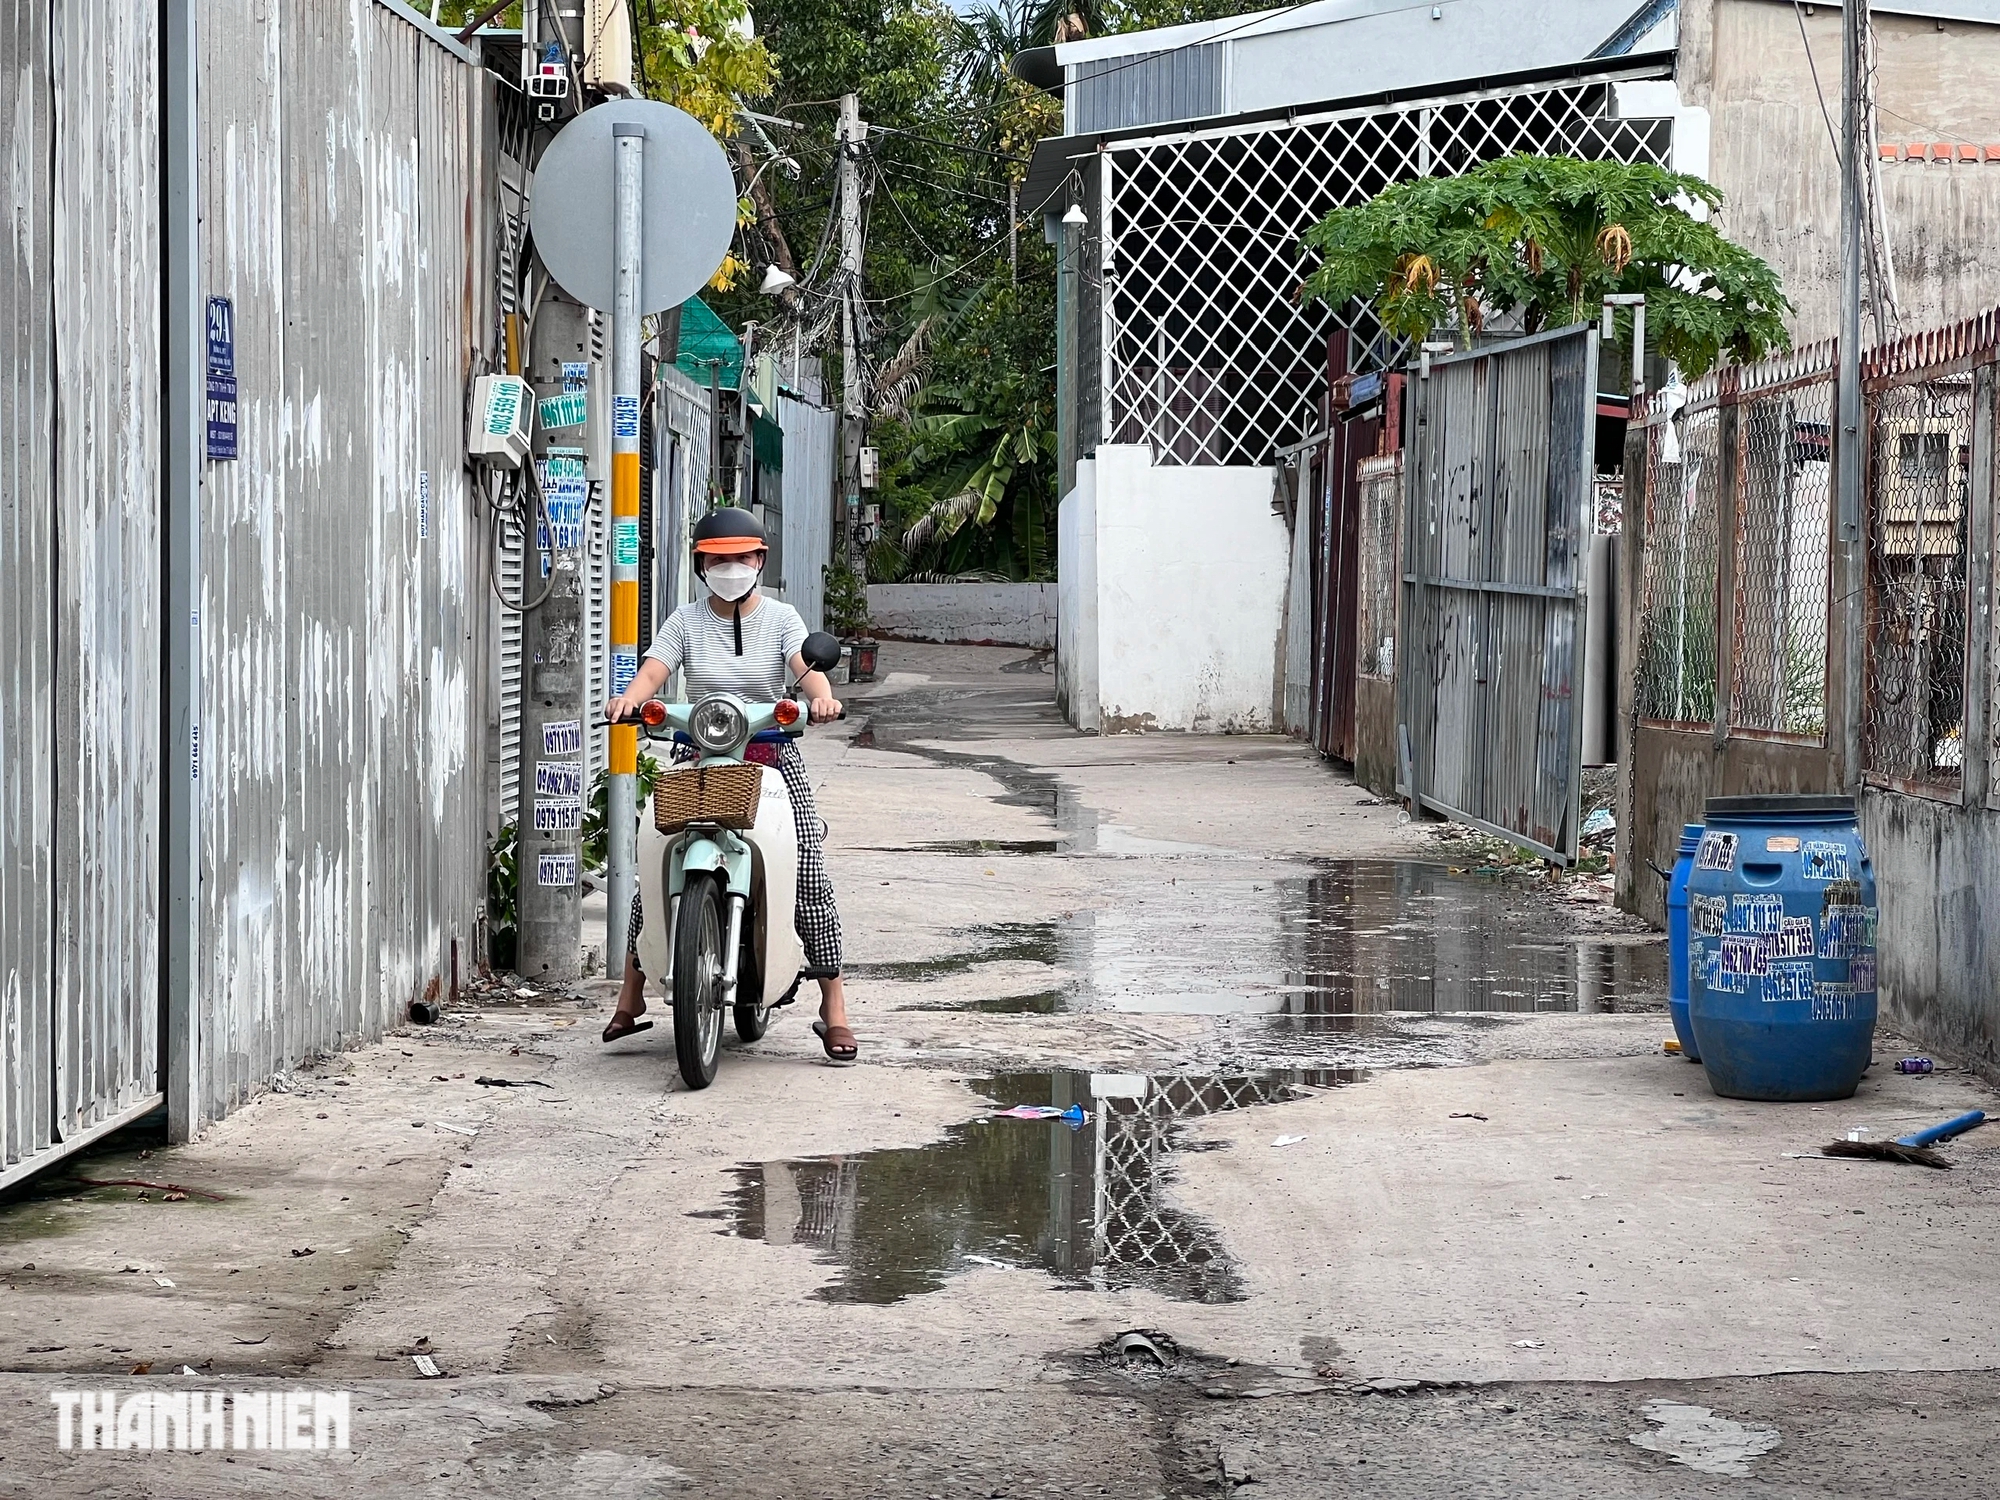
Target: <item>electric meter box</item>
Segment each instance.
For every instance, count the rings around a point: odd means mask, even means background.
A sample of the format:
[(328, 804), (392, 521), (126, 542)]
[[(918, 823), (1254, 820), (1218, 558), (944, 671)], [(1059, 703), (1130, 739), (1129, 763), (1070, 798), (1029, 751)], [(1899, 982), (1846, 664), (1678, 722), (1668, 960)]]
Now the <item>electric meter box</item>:
[(528, 458), (532, 428), (532, 396), (523, 377), (508, 375), (482, 375), (475, 380), (472, 404), (472, 428), (467, 445), (470, 457), (507, 469), (516, 469)]
[(880, 469), (879, 450), (872, 446), (864, 446), (859, 451), (859, 482), (862, 489), (872, 490), (879, 487), (879, 473)]

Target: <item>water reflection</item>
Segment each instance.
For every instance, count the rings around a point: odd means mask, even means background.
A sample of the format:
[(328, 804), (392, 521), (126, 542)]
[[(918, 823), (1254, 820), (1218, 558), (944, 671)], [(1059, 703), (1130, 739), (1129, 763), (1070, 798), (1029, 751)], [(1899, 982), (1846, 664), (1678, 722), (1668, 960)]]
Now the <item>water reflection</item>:
[(841, 1273), (817, 1295), (830, 1301), (884, 1303), (935, 1290), (951, 1276), (980, 1265), (1040, 1270), (1074, 1286), (1143, 1287), (1180, 1301), (1223, 1302), (1241, 1299), (1240, 1280), (1215, 1228), (1169, 1202), (1172, 1165), (1182, 1124), (1209, 1114), (1296, 1097), (1304, 1088), (1355, 1082), (1353, 1071), (1277, 1072), (1229, 1077), (1170, 1075), (1098, 1075), (1062, 1070), (1000, 1075), (976, 1086), (1002, 1108), (1016, 1104), (1084, 1105), (1091, 1119), (1083, 1126), (988, 1117), (960, 1124), (931, 1146), (746, 1165), (736, 1169), (728, 1213), (734, 1233), (776, 1244), (813, 1244)]
[[(1414, 862), (1350, 860), (1303, 878), (1172, 880), (1056, 923), (998, 925), (969, 931), (962, 951), (913, 963), (856, 966), (860, 976), (910, 980), (963, 972), (999, 959), (1042, 962), (1068, 972), (1068, 983), (1058, 993), (1061, 1009), (1252, 1016), (1288, 1025), (1341, 1025), (1344, 1019), (1394, 1013), (1447, 1014), (1610, 1010), (1665, 1001), (1665, 948), (1659, 941), (1535, 937), (1527, 898), (1505, 884)], [(965, 1009), (1042, 1010), (1051, 1004), (1039, 991), (1027, 1005), (1016, 999), (969, 1002)], [(927, 1002), (924, 1008), (957, 1008), (946, 1002)]]

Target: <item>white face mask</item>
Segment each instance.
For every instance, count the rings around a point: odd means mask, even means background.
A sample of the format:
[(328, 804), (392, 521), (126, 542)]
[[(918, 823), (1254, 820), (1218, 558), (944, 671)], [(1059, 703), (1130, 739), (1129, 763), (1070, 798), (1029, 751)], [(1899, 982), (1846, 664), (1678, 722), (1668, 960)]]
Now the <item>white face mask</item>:
[(741, 601), (755, 586), (760, 570), (747, 563), (737, 562), (716, 562), (708, 565), (703, 574), (704, 581), (713, 594), (726, 602)]

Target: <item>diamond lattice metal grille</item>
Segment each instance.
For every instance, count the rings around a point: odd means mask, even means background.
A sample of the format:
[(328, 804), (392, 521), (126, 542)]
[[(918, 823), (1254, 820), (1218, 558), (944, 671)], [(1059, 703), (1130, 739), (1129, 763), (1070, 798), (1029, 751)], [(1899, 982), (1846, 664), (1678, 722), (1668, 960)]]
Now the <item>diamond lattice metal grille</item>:
[(1697, 383), (1688, 405), (1671, 420), (1649, 428), (1649, 466), (1646, 489), (1649, 514), (1645, 553), (1638, 692), (1640, 716), (1650, 722), (1686, 726), (1713, 726), (1717, 685), (1717, 596), (1719, 461), (1719, 415), (1713, 376)]
[(1168, 1296), (1207, 1302), (1238, 1300), (1242, 1295), (1238, 1275), (1210, 1227), (1176, 1208), (1170, 1201), (1170, 1177), (1161, 1169), (1174, 1133), (1181, 1124), (1215, 1113), (1295, 1097), (1298, 1091), (1291, 1083), (1274, 1077), (1170, 1077), (1154, 1078), (1144, 1099), (1110, 1098), (1097, 1100), (1095, 1241), (1093, 1249), (1094, 1277), (1105, 1287), (1144, 1286)]
[(1974, 378), (1968, 373), (1886, 387), (1871, 400), (1872, 435), (1864, 750), (1866, 770), (1896, 780), (1945, 789), (1958, 786), (1962, 774), (1967, 615), (1967, 522)]
[(1451, 173), (1519, 151), (1665, 163), (1671, 151), (1672, 121), (1609, 117), (1610, 86), (1602, 80), (1459, 96), (1389, 108), (1181, 135), (1127, 145), (1112, 152), (1104, 191), (1109, 212), (1104, 275), (1103, 440), (1150, 444), (1162, 464), (1262, 464), (1275, 449), (1317, 428), (1327, 334), (1344, 328), (1383, 365), (1397, 359), (1368, 308), (1356, 305), (1336, 313), (1297, 296), (1308, 265), (1298, 257), (1298, 236), (1332, 209), (1365, 201), (1396, 181)]
[(1821, 740), (1826, 728), (1830, 546), (1830, 465), (1834, 386), (1829, 376), (1765, 396), (1746, 397), (1738, 411), (1738, 516), (1734, 546), (1734, 639), (1730, 722), (1732, 727)]

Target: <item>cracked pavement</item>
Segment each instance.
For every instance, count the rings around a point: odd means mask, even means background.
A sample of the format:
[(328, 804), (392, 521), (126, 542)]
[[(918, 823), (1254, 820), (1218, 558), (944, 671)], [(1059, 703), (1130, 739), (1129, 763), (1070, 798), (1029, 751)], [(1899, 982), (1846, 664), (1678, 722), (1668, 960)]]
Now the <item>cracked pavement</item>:
[[(1977, 1132), (1951, 1144), (1952, 1172), (1820, 1158), (1824, 1140), (1991, 1105), (1991, 1090), (1962, 1071), (1905, 1079), (1879, 1062), (1907, 1049), (1886, 1031), (1858, 1096), (1829, 1106), (1759, 1106), (1714, 1098), (1696, 1068), (1664, 1055), (1662, 943), (1593, 900), (1447, 872), (1425, 834), (1289, 741), (1251, 737), (1074, 737), (1055, 719), (1046, 664), (1023, 652), (891, 645), (848, 724), (809, 743), (848, 940), (861, 1066), (826, 1068), (801, 1013), (782, 1013), (763, 1043), (729, 1046), (714, 1088), (681, 1090), (668, 1026), (602, 1047), (608, 985), (521, 1003), (504, 990), (307, 1070), (180, 1148), (130, 1132), (0, 1203), (0, 1493), (42, 1496), (859, 1496), (1550, 1495), (1985, 1495), (2000, 1353), (1994, 1250), (2000, 1146)], [(351, 1390), (353, 1443), (346, 1452), (59, 1452), (50, 1391)], [(994, 1116), (999, 1104), (1082, 1105), (1084, 1127)], [(1108, 1352), (1132, 1329), (1156, 1331), (1166, 1363)], [(84, 1186), (77, 1177), (170, 1182), (194, 1193)]]

